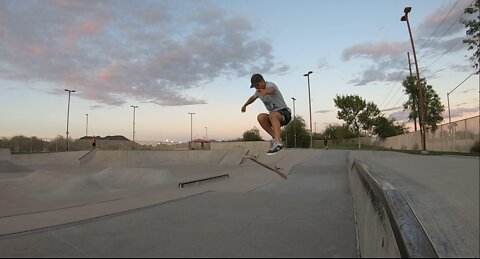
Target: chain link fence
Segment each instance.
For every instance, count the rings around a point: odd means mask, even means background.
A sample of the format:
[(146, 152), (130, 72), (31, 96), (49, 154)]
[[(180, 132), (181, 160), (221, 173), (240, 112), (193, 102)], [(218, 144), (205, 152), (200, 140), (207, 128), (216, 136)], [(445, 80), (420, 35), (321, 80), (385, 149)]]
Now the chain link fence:
[[(54, 152), (63, 152), (67, 151), (67, 139), (62, 137), (52, 138), (43, 138), (19, 136), (9, 137), (0, 137), (0, 148), (9, 148), (12, 153), (31, 153)], [(190, 148), (189, 142), (183, 143), (159, 141), (135, 141), (135, 143), (129, 140), (103, 140), (97, 139), (96, 143), (96, 147), (105, 150), (125, 150), (164, 151), (187, 150)], [(68, 144), (68, 151), (80, 151), (93, 149), (91, 139), (69, 139)], [(206, 150), (210, 149), (210, 143), (192, 143), (191, 148), (198, 150)]]
[[(435, 132), (426, 131), (426, 149), (432, 151), (455, 152), (461, 152), (465, 153), (474, 152), (478, 152), (480, 137), (480, 116), (476, 116), (470, 118), (440, 125)], [(383, 141), (377, 142), (377, 145), (383, 147), (388, 148), (408, 150), (420, 150), (421, 146), (421, 139), (420, 132), (417, 131), (387, 138)]]

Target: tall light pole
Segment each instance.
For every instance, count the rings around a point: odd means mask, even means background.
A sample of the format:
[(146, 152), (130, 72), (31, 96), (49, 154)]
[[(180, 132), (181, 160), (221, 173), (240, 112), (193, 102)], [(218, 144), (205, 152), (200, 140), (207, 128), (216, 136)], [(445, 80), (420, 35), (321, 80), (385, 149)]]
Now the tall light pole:
[(69, 94), (68, 99), (68, 103), (67, 118), (67, 122), (66, 141), (66, 151), (69, 151), (69, 115), (70, 105), (70, 101), (71, 93), (77, 92), (74, 90), (65, 89)]
[(131, 105), (131, 108), (132, 106), (134, 112), (133, 115), (133, 148), (132, 148), (134, 151), (135, 147), (135, 112), (136, 108), (140, 107), (138, 106)]
[(309, 73), (304, 74), (308, 79), (308, 87), (309, 101), (309, 105), (310, 123), (310, 148), (313, 148), (313, 139), (312, 122), (311, 105), (311, 101), (310, 88), (310, 84), (309, 75), (313, 73), (312, 71), (307, 72)]
[(294, 117), (293, 121), (294, 131), (294, 148), (296, 148), (296, 122), (295, 107), (295, 100), (297, 100), (293, 97), (292, 96), (293, 103), (293, 107)]
[(189, 145), (190, 149), (192, 148), (193, 136), (193, 114), (196, 114), (194, 113), (189, 112), (188, 114), (190, 114), (191, 118), (191, 140)]
[(466, 78), (458, 85), (453, 89), (451, 91), (447, 92), (447, 100), (448, 106), (449, 122), (449, 126), (451, 123), (450, 106), (449, 99), (449, 95), (465, 82), (467, 80), (472, 76), (478, 73), (474, 73), (470, 75)]
[(88, 114), (84, 114), (86, 115), (86, 132), (85, 136), (88, 136)]
[(209, 128), (205, 127), (206, 135), (205, 136), (205, 140), (208, 141), (208, 129)]
[(422, 153), (427, 152), (426, 147), (426, 139), (425, 134), (426, 136), (425, 125), (425, 118), (424, 103), (422, 89), (419, 72), (418, 63), (416, 56), (416, 53), (413, 38), (411, 31), (410, 24), (409, 26), (408, 14), (411, 10), (413, 8), (409, 7), (405, 7), (404, 11), (405, 15), (401, 17), (401, 21), (406, 21), (409, 33), (411, 43), (413, 52), (414, 59), (416, 70), (417, 84), (419, 95), (419, 121), (421, 133), (421, 135)]

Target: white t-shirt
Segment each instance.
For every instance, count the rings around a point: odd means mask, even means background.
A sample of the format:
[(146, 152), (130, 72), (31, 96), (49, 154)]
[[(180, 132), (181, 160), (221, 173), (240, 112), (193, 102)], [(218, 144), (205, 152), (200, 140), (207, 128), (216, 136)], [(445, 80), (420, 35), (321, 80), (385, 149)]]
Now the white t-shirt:
[(259, 97), (258, 92), (255, 88), (255, 92), (254, 97), (260, 98), (264, 104), (267, 110), (271, 112), (274, 111), (278, 111), (287, 108), (288, 110), (288, 106), (287, 106), (281, 93), (277, 86), (274, 83), (270, 82), (266, 82), (266, 88), (269, 87), (273, 87), (275, 90), (273, 94), (266, 95), (264, 96), (260, 96)]

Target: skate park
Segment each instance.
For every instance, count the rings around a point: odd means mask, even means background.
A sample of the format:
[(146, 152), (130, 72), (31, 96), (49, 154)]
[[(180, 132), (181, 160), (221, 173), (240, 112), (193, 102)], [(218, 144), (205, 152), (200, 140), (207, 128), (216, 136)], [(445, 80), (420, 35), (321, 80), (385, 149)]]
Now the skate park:
[[(163, 151), (120, 151), (102, 150), (13, 155), (6, 149), (2, 149), (0, 163), (0, 241), (1, 257), (253, 257), (479, 257), (479, 157), (411, 155), (397, 152), (377, 151), (299, 149), (287, 149), (274, 156), (266, 156), (264, 152), (269, 142), (231, 143), (213, 143), (210, 150)], [(250, 155), (257, 155), (260, 162), (278, 168), (288, 176), (286, 180), (270, 170), (245, 158)]]

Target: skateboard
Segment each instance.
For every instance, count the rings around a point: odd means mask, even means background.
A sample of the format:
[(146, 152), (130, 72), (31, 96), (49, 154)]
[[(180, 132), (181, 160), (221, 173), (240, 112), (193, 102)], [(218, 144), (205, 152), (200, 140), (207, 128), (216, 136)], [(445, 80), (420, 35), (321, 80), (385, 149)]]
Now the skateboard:
[(263, 163), (257, 160), (258, 156), (252, 155), (254, 156), (243, 156), (246, 158), (250, 159), (250, 160), (255, 162), (260, 165), (272, 171), (273, 171), (286, 180), (287, 180), (287, 176), (281, 171), (282, 169), (283, 168), (273, 167), (272, 167)]

